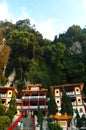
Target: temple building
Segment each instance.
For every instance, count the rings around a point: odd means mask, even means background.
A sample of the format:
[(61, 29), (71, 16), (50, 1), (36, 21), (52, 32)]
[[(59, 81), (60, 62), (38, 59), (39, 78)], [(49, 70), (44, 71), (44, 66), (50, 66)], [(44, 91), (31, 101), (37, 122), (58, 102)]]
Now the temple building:
[(28, 88), (23, 90), (22, 91), (21, 107), (21, 110), (22, 114), (27, 116), (27, 115), (31, 114), (32, 115), (37, 113), (38, 107), (39, 106), (41, 110), (42, 110), (45, 115), (47, 114), (48, 104), (47, 106), (48, 99), (48, 95), (47, 97), (48, 93), (48, 90), (41, 87), (43, 86), (40, 84), (30, 84), (29, 86), (28, 84)]
[(2, 104), (6, 106), (7, 107), (9, 107), (10, 101), (13, 94), (17, 94), (18, 93), (16, 88), (12, 87), (10, 87), (0, 86), (0, 97), (2, 101)]
[(58, 108), (59, 116), (61, 113), (60, 114), (61, 109), (62, 97), (62, 89), (64, 88), (66, 90), (66, 94), (70, 96), (73, 108), (74, 114), (75, 116), (76, 114), (76, 109), (77, 109), (80, 115), (85, 114), (86, 108), (85, 103), (82, 96), (82, 92), (84, 85), (83, 83), (78, 83), (80, 84), (67, 84), (55, 86), (51, 86), (51, 88), (53, 91), (54, 96), (56, 104), (57, 104)]
[(58, 115), (58, 113), (57, 113), (51, 117), (52, 119), (56, 121), (56, 123), (60, 125), (61, 126), (63, 130), (68, 130), (68, 121), (71, 121), (72, 120), (72, 116), (66, 114), (66, 113), (62, 115)]

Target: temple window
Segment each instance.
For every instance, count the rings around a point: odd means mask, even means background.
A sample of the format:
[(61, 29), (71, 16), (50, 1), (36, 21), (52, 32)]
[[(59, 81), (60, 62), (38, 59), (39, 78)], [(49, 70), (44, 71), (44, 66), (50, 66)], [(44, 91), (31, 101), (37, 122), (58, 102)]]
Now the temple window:
[(8, 93), (11, 94), (11, 92)]
[(80, 89), (76, 89), (77, 93), (79, 90)]
[(76, 109), (73, 109), (73, 112), (76, 113)]
[(58, 93), (58, 90), (55, 92)]
[(84, 109), (80, 108), (80, 112), (83, 112), (83, 110)]
[(59, 103), (59, 101), (56, 102)]
[(79, 102), (82, 100), (78, 99)]

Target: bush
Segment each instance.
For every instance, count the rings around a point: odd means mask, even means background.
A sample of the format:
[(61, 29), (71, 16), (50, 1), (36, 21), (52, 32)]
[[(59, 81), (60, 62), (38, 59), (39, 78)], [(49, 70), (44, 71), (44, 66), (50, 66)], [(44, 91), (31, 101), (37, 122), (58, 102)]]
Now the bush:
[(0, 130), (7, 128), (10, 124), (11, 122), (10, 118), (7, 116), (0, 116)]
[(50, 130), (62, 130), (62, 128), (57, 124), (52, 122), (48, 122), (48, 126)]
[(48, 123), (49, 122), (50, 122), (54, 121), (50, 118), (47, 118)]
[(11, 120), (11, 122), (14, 116), (14, 112), (10, 110), (9, 109), (6, 113), (6, 114)]

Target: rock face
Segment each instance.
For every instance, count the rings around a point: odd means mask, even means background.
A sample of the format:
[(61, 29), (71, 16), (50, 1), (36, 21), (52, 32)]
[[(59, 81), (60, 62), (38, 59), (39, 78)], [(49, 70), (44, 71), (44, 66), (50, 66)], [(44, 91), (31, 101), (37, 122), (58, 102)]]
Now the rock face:
[(69, 49), (70, 53), (73, 54), (73, 53), (77, 54), (81, 54), (82, 52), (82, 47), (80, 42), (78, 41), (76, 41), (76, 43), (75, 41)]

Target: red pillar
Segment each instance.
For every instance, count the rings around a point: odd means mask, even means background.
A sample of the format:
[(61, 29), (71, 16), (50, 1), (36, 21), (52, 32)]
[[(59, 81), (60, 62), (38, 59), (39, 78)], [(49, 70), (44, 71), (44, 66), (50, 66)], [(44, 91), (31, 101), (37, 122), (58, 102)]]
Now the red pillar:
[[(30, 109), (30, 100), (28, 100), (28, 106)], [(28, 110), (28, 115), (30, 111), (31, 110)]]
[[(76, 95), (75, 86), (74, 88), (74, 96), (77, 96)], [(77, 98), (76, 100), (76, 105), (78, 105)], [(75, 98), (76, 98), (77, 97), (75, 97)]]
[[(45, 110), (44, 111), (45, 116), (47, 112), (46, 110), (46, 107), (47, 103), (46, 102), (46, 98), (44, 101)], [(45, 91), (44, 96), (48, 97), (47, 96), (46, 92)]]
[(65, 130), (68, 130), (68, 120), (67, 123), (67, 129)]
[[(37, 105), (39, 105), (39, 98), (37, 101)], [(40, 96), (40, 91), (38, 91), (38, 96)]]

